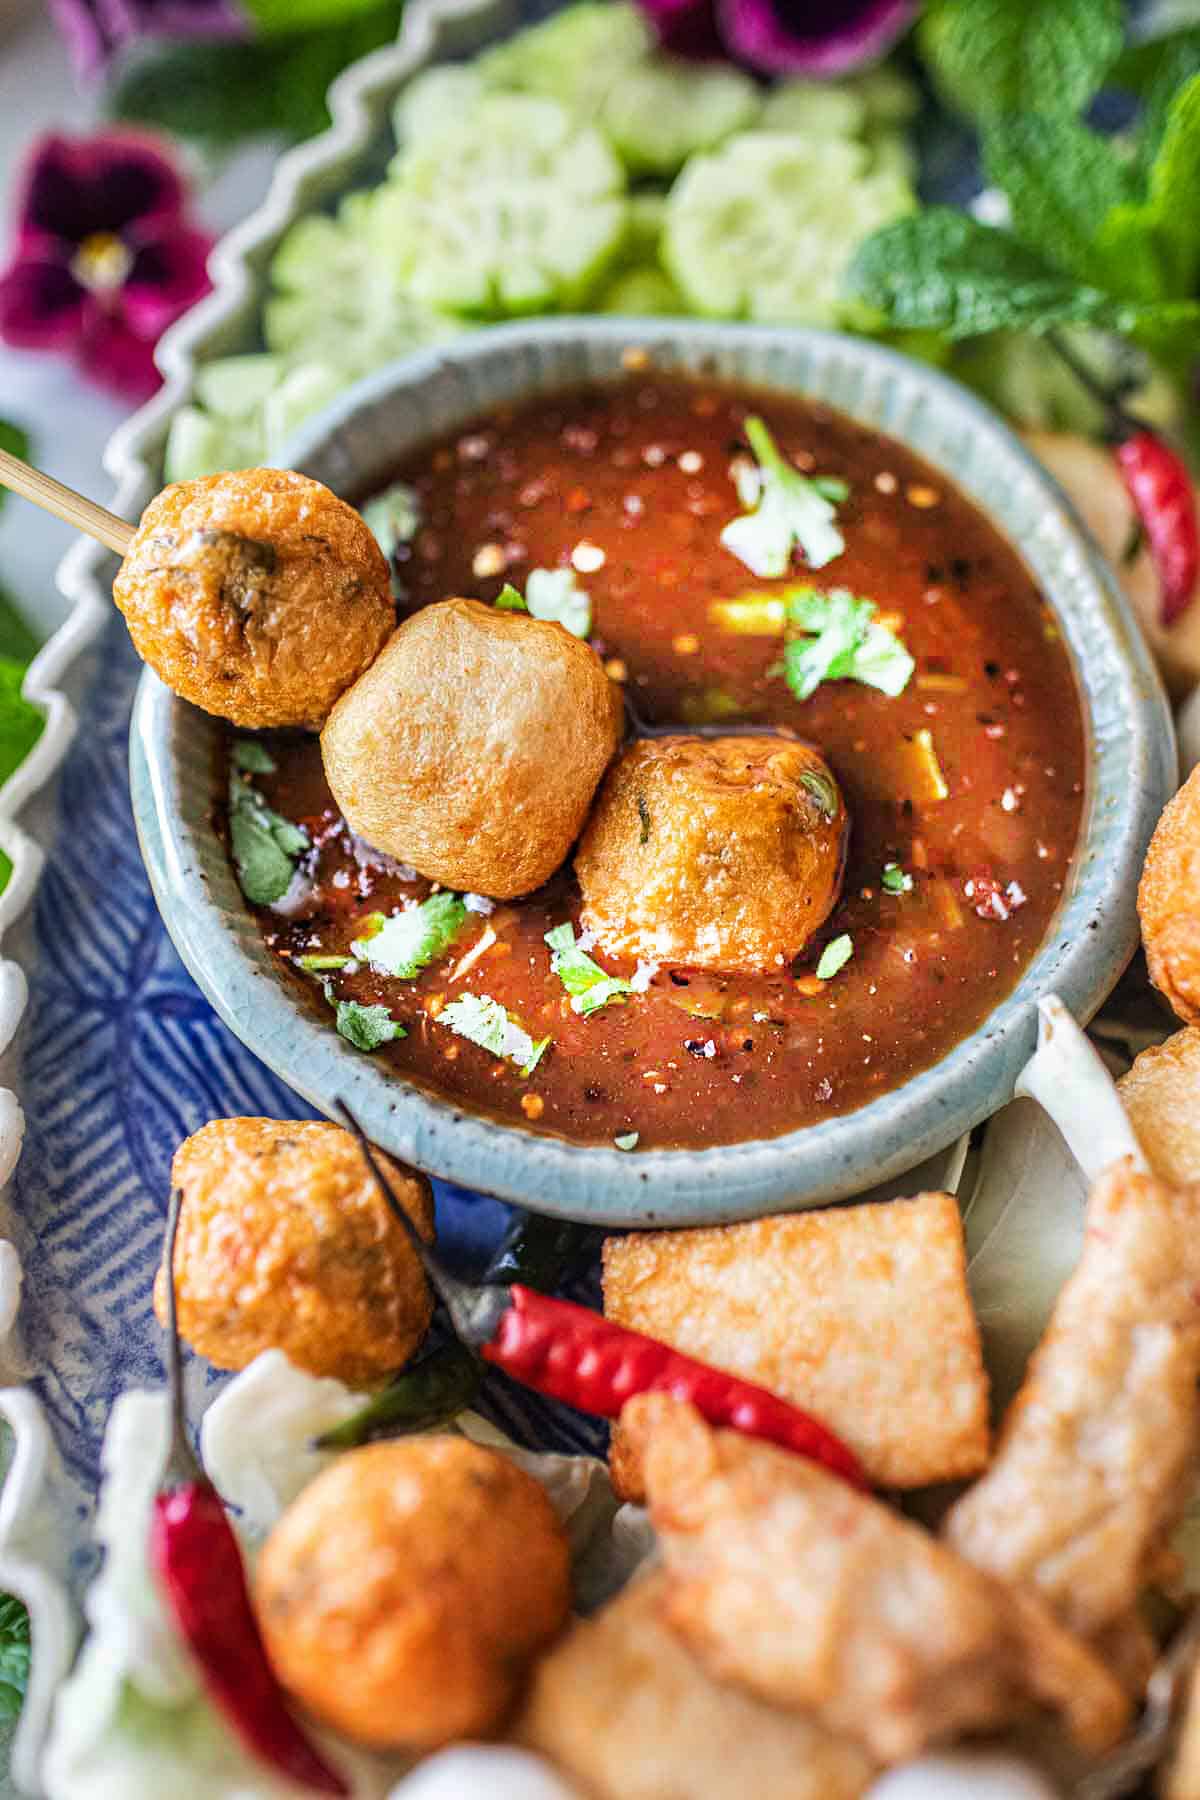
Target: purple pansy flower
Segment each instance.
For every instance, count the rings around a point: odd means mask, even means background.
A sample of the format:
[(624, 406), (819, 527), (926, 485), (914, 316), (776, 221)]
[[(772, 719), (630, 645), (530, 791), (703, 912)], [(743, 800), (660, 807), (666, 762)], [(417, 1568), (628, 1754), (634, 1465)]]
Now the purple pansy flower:
[(129, 399), (140, 400), (153, 393), (162, 380), (154, 364), (154, 346), (164, 329), (211, 287), (206, 266), (212, 240), (185, 217), (186, 188), (173, 163), (154, 139), (122, 130), (79, 139), (51, 134), (34, 145), (20, 190), (16, 238), (8, 266), (0, 277), (0, 338), (14, 347), (73, 352), (87, 377)]
[(92, 75), (112, 56), (134, 40), (145, 35), (211, 37), (239, 35), (246, 30), (246, 20), (232, 0), (51, 0), (51, 7), (81, 74)]
[(907, 28), (918, 10), (917, 0), (639, 0), (665, 47), (687, 57), (726, 55), (763, 74), (830, 78), (880, 59)]

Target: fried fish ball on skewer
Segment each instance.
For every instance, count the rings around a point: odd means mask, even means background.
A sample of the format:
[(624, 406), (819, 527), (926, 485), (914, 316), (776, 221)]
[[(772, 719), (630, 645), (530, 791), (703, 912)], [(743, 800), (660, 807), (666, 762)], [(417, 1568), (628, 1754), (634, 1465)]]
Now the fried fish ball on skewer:
[(1178, 1030), (1162, 1044), (1152, 1045), (1138, 1055), (1129, 1071), (1117, 1083), (1119, 1095), (1150, 1164), (1162, 1180), (1181, 1186), (1200, 1182), (1200, 1026)]
[[(391, 1215), (349, 1132), (324, 1122), (240, 1118), (212, 1121), (183, 1142), (172, 1163), (172, 1184), (183, 1191), (176, 1259), (176, 1291), (180, 1332), (189, 1344), (221, 1369), (242, 1369), (264, 1350), (279, 1347), (297, 1368), (359, 1388), (383, 1381), (411, 1357), (429, 1325), (433, 1301), (426, 1278), (402, 1228)], [(433, 1241), (433, 1198), (427, 1178), (386, 1159), (397, 1194), (424, 1237)], [(166, 1281), (161, 1269), (155, 1284), (156, 1313), (165, 1322)]]
[(536, 890), (561, 865), (582, 826), (598, 783), (620, 740), (622, 701), (593, 650), (559, 625), (456, 597), (424, 608), (398, 628), (376, 661), (335, 706), (320, 740), (326, 776), (344, 818), (368, 843), (451, 888), (507, 899)]
[(1200, 1024), (1200, 768), (1194, 771), (1164, 809), (1149, 845), (1138, 891), (1138, 908), (1144, 946), (1151, 979), (1184, 1023)]
[(358, 1741), (379, 1748), (435, 1749), (457, 1738), (488, 1736), (504, 1723), (531, 1660), (563, 1627), (571, 1603), (567, 1538), (540, 1483), (502, 1454), (459, 1437), (433, 1434), (349, 1451), (301, 1491), (268, 1538), (258, 1562), (255, 1599), (267, 1650), (282, 1684), (318, 1717)]
[(320, 729), (335, 701), (375, 659), (396, 623), (387, 561), (360, 514), (318, 482), (294, 471), (251, 469), (170, 485), (147, 505), (112, 588), (138, 652), (175, 693), (205, 710), (246, 728), (297, 727)]
[(834, 907), (842, 880), (848, 821), (838, 784), (816, 749), (767, 733), (708, 738), (681, 736), (641, 740), (626, 751), (608, 775), (574, 861), (583, 896), (582, 923), (610, 953), (718, 971), (752, 973), (777, 969), (797, 956)]
[(1089, 1649), (1062, 1627), (1035, 1595), (1015, 1591), (956, 1555), (919, 1526), (801, 1457), (735, 1433), (711, 1429), (693, 1408), (663, 1393), (630, 1400), (620, 1420), (640, 1449), (650, 1510), (668, 1574), (665, 1617), (719, 1680), (735, 1681), (775, 1705), (804, 1711), (831, 1733), (857, 1741), (879, 1762), (897, 1762), (968, 1731), (994, 1729), (1022, 1715), (1032, 1702), (1054, 1710), (1082, 1748), (1099, 1752), (1117, 1740), (1130, 1714), (1129, 1697)]

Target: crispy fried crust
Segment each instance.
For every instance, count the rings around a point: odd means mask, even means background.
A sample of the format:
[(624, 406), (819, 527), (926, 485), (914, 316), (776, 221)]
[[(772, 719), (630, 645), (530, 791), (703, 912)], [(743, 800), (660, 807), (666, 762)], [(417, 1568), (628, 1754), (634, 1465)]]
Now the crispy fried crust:
[(1200, 1663), (1193, 1671), (1183, 1703), (1182, 1718), (1172, 1756), (1162, 1776), (1160, 1790), (1164, 1800), (1200, 1800)]
[(872, 1779), (873, 1766), (859, 1746), (833, 1737), (808, 1717), (771, 1707), (737, 1688), (715, 1682), (662, 1618), (665, 1577), (657, 1571), (636, 1580), (594, 1618), (577, 1622), (537, 1667), (527, 1704), (514, 1730), (517, 1740), (549, 1758), (593, 1800), (731, 1800), (731, 1796), (770, 1796), (772, 1800), (856, 1800)]
[(563, 1628), (570, 1604), (568, 1540), (539, 1481), (504, 1456), (457, 1436), (427, 1435), (344, 1453), (303, 1490), (269, 1536), (256, 1568), (255, 1601), (269, 1656), (285, 1688), (322, 1719), (358, 1741), (382, 1748), (433, 1749), (456, 1738), (488, 1735), (500, 1726), (511, 1709), (530, 1661)]
[(621, 698), (592, 649), (555, 624), (456, 598), (423, 609), (398, 628), (377, 660), (334, 708), (321, 739), (325, 773), (343, 815), (368, 842), (449, 887), (506, 899), (527, 893), (544, 883), (563, 862), (584, 821), (598, 783), (620, 740)]
[(753, 972), (780, 968), (797, 956), (831, 911), (840, 888), (848, 823), (840, 789), (815, 749), (774, 736), (733, 735), (721, 739), (669, 738), (639, 741), (624, 753), (605, 781), (574, 863), (583, 895), (582, 922), (609, 952), (712, 970)]
[[(891, 1202), (802, 1213), (718, 1228), (628, 1235), (604, 1246), (604, 1306), (608, 1317), (783, 1395), (816, 1414), (854, 1449), (874, 1483), (898, 1489), (975, 1475), (986, 1465), (988, 1449), (988, 1389), (978, 1329), (967, 1288), (961, 1217), (951, 1196), (933, 1193)], [(624, 1434), (616, 1429), (610, 1458), (615, 1483), (624, 1498), (643, 1498), (640, 1470)]]
[[(183, 1189), (176, 1257), (176, 1287), (180, 1333), (218, 1368), (241, 1369), (267, 1348), (280, 1347), (294, 1365), (316, 1376), (333, 1376), (356, 1388), (378, 1383), (403, 1365), (417, 1347), (431, 1317), (433, 1295), (405, 1234), (393, 1219), (348, 1131), (330, 1123), (243, 1118), (212, 1121), (183, 1142), (172, 1161), (172, 1185)], [(402, 1203), (428, 1240), (433, 1238), (433, 1197), (425, 1176), (381, 1156)], [(165, 1321), (165, 1275), (161, 1268), (155, 1285), (155, 1312)]]
[(1128, 1718), (1129, 1700), (1113, 1676), (1028, 1593), (1017, 1596), (896, 1513), (805, 1460), (758, 1441), (710, 1429), (693, 1409), (663, 1394), (631, 1400), (621, 1416), (640, 1443), (651, 1511), (669, 1574), (666, 1615), (718, 1679), (736, 1681), (771, 1703), (808, 1712), (832, 1733), (856, 1738), (880, 1762), (900, 1761), (964, 1731), (997, 1729), (1035, 1701), (1058, 1711), (1074, 1737), (1093, 1751), (1115, 1742)]
[(1198, 767), (1164, 809), (1149, 845), (1138, 892), (1138, 910), (1150, 977), (1185, 1023), (1200, 1024), (1200, 771)]
[(1190, 1027), (1176, 1032), (1171, 1038), (1142, 1052), (1126, 1075), (1118, 1083), (1119, 1093), (1147, 1159), (1162, 1180), (1181, 1186), (1200, 1181), (1200, 1028)]
[(944, 1528), (950, 1544), (977, 1566), (1036, 1588), (1064, 1622), (1090, 1639), (1128, 1617), (1193, 1489), (1200, 1431), (1196, 1394), (1200, 1360), (1200, 1189), (1174, 1190), (1125, 1163), (1108, 1172), (1091, 1191), (1082, 1259), (1059, 1295), (1049, 1326), (1006, 1418), (991, 1469), (950, 1511)]
[(148, 504), (112, 589), (140, 655), (177, 694), (208, 711), (244, 727), (322, 726), (333, 704), (380, 652), (396, 621), (387, 562), (360, 515), (320, 483), (291, 471), (252, 469), (171, 485)]

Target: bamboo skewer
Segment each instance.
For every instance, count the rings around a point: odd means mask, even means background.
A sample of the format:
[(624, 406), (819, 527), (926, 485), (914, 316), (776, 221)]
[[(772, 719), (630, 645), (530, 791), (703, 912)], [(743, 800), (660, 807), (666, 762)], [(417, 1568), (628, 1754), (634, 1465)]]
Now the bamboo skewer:
[(125, 520), (8, 452), (0, 449), (0, 484), (53, 514), (123, 557), (128, 550), (135, 528)]

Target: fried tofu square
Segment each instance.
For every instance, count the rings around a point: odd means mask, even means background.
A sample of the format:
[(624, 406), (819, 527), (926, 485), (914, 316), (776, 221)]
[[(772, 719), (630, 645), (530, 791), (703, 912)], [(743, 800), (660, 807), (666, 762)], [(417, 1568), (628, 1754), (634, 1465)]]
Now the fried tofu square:
[[(914, 1198), (787, 1215), (724, 1227), (636, 1234), (608, 1240), (603, 1251), (605, 1315), (768, 1389), (814, 1413), (855, 1451), (875, 1485), (904, 1489), (976, 1475), (986, 1464), (988, 1452), (988, 1388), (977, 1324), (967, 1288), (962, 1220), (952, 1196), (930, 1192)], [(641, 1500), (645, 1488), (625, 1435), (616, 1430), (611, 1457), (614, 1484), (624, 1497)]]
[(963, 1560), (915, 1523), (804, 1458), (733, 1432), (712, 1429), (691, 1406), (666, 1394), (642, 1394), (626, 1404), (622, 1417), (641, 1452), (651, 1513), (667, 1575), (664, 1615), (717, 1680), (740, 1684), (766, 1703), (802, 1712), (834, 1736), (853, 1739), (881, 1763), (900, 1762), (961, 1734), (997, 1730), (1042, 1707), (1055, 1715), (1081, 1749), (1099, 1753), (1116, 1743), (1131, 1714), (1130, 1697), (1090, 1649), (1061, 1626), (1034, 1592), (1014, 1589)]
[(857, 1800), (872, 1780), (873, 1766), (861, 1748), (832, 1736), (805, 1715), (783, 1712), (736, 1688), (716, 1683), (662, 1617), (665, 1577), (658, 1570), (637, 1579), (593, 1618), (577, 1621), (537, 1667), (527, 1704), (512, 1733), (518, 1742), (544, 1755), (594, 1800), (730, 1800), (730, 1796), (770, 1795), (773, 1800)]

